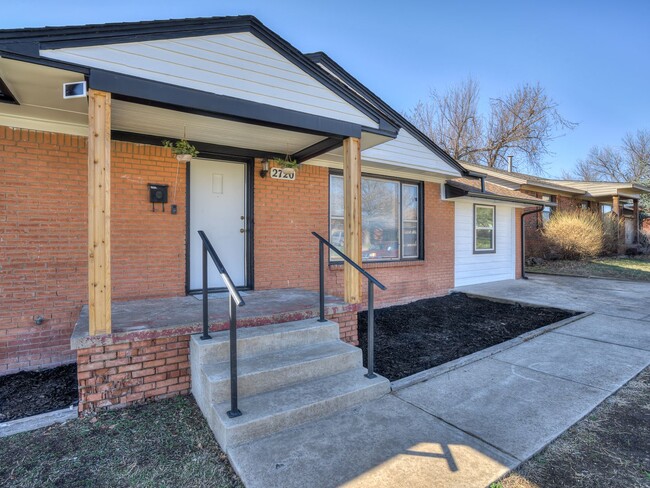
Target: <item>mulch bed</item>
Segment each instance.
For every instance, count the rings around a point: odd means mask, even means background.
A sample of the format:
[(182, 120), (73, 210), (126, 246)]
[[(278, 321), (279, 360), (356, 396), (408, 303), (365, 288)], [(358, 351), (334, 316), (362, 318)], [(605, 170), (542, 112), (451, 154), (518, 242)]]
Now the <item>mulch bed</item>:
[[(393, 381), (473, 353), (516, 337), (524, 333), (575, 315), (574, 313), (558, 309), (523, 306), (469, 297), (459, 292), (442, 297), (422, 300), (407, 304), (375, 310), (375, 371)], [(359, 340), (364, 356), (364, 364), (367, 364), (367, 312), (360, 312), (359, 317)]]
[(66, 408), (78, 402), (77, 375), (76, 363), (39, 371), (20, 372), (12, 375), (0, 376), (0, 422), (8, 421)]

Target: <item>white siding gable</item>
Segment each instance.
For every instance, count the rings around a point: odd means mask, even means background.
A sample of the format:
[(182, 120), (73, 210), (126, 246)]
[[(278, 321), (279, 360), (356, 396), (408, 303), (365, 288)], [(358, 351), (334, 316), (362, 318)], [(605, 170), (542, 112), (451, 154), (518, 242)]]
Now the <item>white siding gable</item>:
[(64, 48), (42, 51), (41, 56), (128, 75), (186, 87), (207, 92), (234, 97), (377, 128), (376, 122), (347, 102), (255, 36), (249, 33), (234, 33), (196, 37), (162, 40), (156, 40), (85, 47)]
[(515, 278), (516, 249), (515, 244), (515, 209), (511, 206), (496, 204), (495, 235), (495, 253), (474, 254), (474, 243), (473, 239), (474, 225), (474, 202), (470, 200), (455, 200), (455, 286), (461, 286)]
[(393, 165), (408, 168), (442, 173), (448, 175), (458, 176), (460, 173), (404, 129), (400, 129), (396, 138), (387, 142), (363, 151), (361, 160)]

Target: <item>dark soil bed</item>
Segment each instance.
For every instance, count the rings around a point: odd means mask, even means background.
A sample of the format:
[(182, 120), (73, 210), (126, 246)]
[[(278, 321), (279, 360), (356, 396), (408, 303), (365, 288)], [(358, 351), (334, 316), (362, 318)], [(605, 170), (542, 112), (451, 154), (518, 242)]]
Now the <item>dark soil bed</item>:
[[(558, 309), (522, 306), (469, 297), (463, 294), (456, 293), (447, 296), (417, 301), (406, 305), (389, 307), (375, 311), (375, 371), (393, 381), (473, 353), (516, 337), (524, 333), (575, 315), (574, 313)], [(364, 364), (366, 364), (367, 344), (367, 312), (360, 312), (359, 317), (359, 341), (364, 354)]]
[(12, 420), (66, 408), (78, 402), (77, 375), (76, 364), (72, 364), (39, 371), (22, 372), (0, 377), (0, 423)]

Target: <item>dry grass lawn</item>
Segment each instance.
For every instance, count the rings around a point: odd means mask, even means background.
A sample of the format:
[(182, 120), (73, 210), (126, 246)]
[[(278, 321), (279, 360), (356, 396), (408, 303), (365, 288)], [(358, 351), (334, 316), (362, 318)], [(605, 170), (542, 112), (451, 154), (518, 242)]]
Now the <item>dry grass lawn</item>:
[(589, 260), (567, 261), (546, 261), (543, 265), (525, 267), (528, 272), (533, 272), (590, 277), (595, 277), (643, 281), (650, 281), (650, 256), (640, 256), (638, 257), (617, 257), (597, 258)]
[(231, 468), (224, 453), (220, 449), (195, 402), (190, 396), (183, 396), (159, 402), (103, 413), (94, 418), (80, 419), (63, 424), (0, 439), (0, 484), (3, 488), (14, 487), (56, 487), (63, 486), (86, 487), (213, 487), (234, 488), (243, 486)]

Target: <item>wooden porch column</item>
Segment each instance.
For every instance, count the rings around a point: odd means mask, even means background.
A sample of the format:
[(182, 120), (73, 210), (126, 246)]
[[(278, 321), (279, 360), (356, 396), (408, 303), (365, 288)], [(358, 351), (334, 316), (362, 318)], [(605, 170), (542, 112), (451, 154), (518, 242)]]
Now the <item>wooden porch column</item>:
[(110, 172), (111, 150), (111, 93), (89, 90), (89, 106), (88, 110), (89, 122), (88, 151), (88, 276), (89, 302), (89, 335), (111, 334), (111, 275), (110, 252)]
[[(344, 204), (345, 254), (358, 264), (362, 265), (362, 233), (361, 210), (361, 168), (360, 139), (351, 137), (343, 140), (344, 166), (343, 176), (344, 180)], [(362, 275), (346, 262), (344, 268), (344, 300), (349, 303), (361, 303), (361, 297)]]
[(634, 230), (634, 236), (633, 243), (638, 244), (639, 242), (640, 229), (639, 214), (639, 201), (635, 198), (633, 201), (633, 208)]
[(619, 197), (618, 195), (614, 195), (612, 198), (612, 212), (616, 214), (617, 216), (620, 215), (619, 202)]

